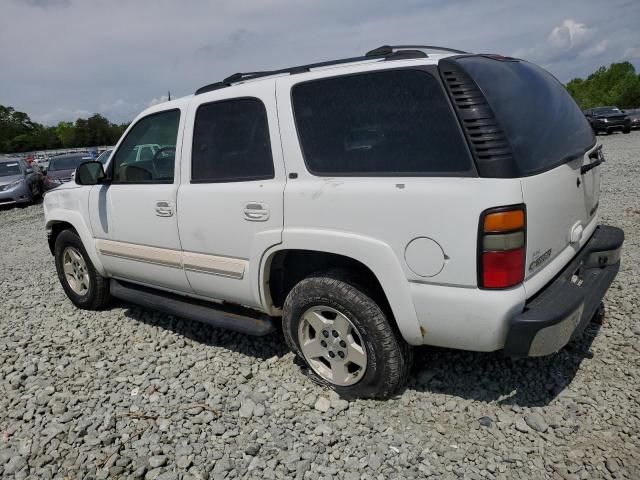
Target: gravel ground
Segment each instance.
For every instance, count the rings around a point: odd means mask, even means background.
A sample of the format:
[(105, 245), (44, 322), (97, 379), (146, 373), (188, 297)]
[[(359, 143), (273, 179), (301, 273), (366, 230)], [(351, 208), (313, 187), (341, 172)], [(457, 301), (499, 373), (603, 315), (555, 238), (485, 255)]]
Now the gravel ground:
[(99, 313), (76, 310), (66, 298), (55, 275), (53, 261), (46, 246), (41, 205), (0, 210), (0, 460), (1, 478), (143, 478), (147, 479), (250, 478), (358, 479), (363, 478), (576, 478), (640, 478), (640, 314), (640, 160), (640, 132), (599, 137), (608, 160), (604, 167), (601, 221), (624, 228), (627, 234), (622, 270), (608, 294), (606, 324), (589, 326), (584, 336), (553, 357), (513, 361), (502, 356), (431, 348), (417, 350), (416, 368), (404, 393), (389, 401), (345, 401), (311, 384), (277, 335), (259, 339), (223, 331), (122, 303)]

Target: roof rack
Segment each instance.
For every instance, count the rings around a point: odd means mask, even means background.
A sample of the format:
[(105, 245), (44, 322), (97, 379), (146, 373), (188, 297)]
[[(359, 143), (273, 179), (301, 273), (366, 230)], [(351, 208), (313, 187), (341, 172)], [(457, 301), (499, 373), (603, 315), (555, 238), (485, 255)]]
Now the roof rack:
[(232, 74), (221, 81), (206, 85), (196, 90), (195, 95), (196, 95), (228, 87), (234, 84), (245, 80), (249, 80), (281, 74), (288, 74), (290, 75), (307, 72), (314, 68), (358, 62), (376, 59), (385, 60), (395, 60), (426, 57), (427, 55), (421, 51), (425, 49), (447, 51), (453, 53), (468, 53), (459, 50), (449, 49), (443, 47), (427, 46), (382, 46), (368, 52), (363, 56), (359, 56), (292, 67), (268, 71), (246, 72), (240, 72)]
[[(195, 91), (195, 95), (227, 87), (235, 83), (246, 80), (282, 74), (289, 74), (291, 75), (310, 71), (312, 69), (326, 66), (350, 63), (361, 61), (372, 60), (376, 56), (360, 56), (336, 60), (291, 67), (280, 69), (267, 71), (247, 72), (244, 73), (240, 72), (232, 74), (221, 81), (204, 86)], [(379, 57), (384, 58), (384, 56)]]
[(466, 54), (470, 53), (465, 51), (443, 47), (426, 45), (402, 45), (396, 46), (384, 45), (367, 52), (366, 55), (368, 57), (383, 56), (391, 55), (394, 51), (403, 50), (429, 50), (442, 51), (451, 53), (462, 54)]

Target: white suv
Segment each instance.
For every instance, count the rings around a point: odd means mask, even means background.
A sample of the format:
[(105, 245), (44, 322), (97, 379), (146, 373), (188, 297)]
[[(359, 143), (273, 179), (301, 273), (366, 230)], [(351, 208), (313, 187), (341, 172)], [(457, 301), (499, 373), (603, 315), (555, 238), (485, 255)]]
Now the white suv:
[[(111, 296), (210, 324), (257, 335), (273, 332), (279, 318), (287, 345), (308, 364), (310, 375), (346, 396), (386, 398), (401, 388), (411, 366), (411, 346), (424, 344), (480, 351), (502, 350), (510, 356), (537, 356), (555, 353), (580, 332), (600, 310), (601, 301), (618, 270), (623, 231), (597, 222), (601, 153), (587, 120), (561, 84), (546, 71), (526, 61), (492, 55), (475, 55), (434, 47), (381, 47), (359, 57), (274, 71), (238, 74), (197, 90), (194, 95), (150, 107), (132, 122), (104, 169), (99, 161), (80, 165), (74, 182), (55, 189), (45, 197), (46, 227), (61, 283), (72, 302), (80, 308), (101, 309)], [(150, 158), (139, 153), (145, 145), (158, 145)]]

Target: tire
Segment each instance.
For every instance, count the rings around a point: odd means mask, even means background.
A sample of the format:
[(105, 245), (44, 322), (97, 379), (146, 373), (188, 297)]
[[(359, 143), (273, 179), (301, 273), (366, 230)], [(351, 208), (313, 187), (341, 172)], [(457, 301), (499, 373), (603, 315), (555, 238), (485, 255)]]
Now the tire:
[(631, 131), (631, 127), (624, 127), (623, 132), (625, 134), (629, 134)]
[[(297, 283), (287, 296), (283, 308), (283, 321), (282, 326), (285, 340), (291, 350), (309, 367), (308, 373), (315, 382), (332, 388), (341, 396), (347, 398), (372, 398), (385, 399), (396, 393), (406, 382), (412, 364), (412, 349), (402, 338), (390, 315), (359, 286), (343, 272), (332, 271), (312, 275)], [(322, 355), (310, 360), (305, 353), (309, 348), (303, 345), (315, 344), (319, 339), (329, 341), (327, 348), (317, 351)], [(318, 312), (326, 324), (322, 324), (322, 332), (309, 327), (310, 323), (304, 319), (318, 316)], [(344, 317), (352, 326), (351, 334), (343, 335), (345, 330), (339, 329), (342, 333), (334, 338), (333, 326), (339, 331), (338, 320), (344, 325)], [(347, 381), (326, 378), (332, 365), (336, 365), (340, 374), (346, 374)], [(346, 355), (343, 362), (336, 355), (333, 359), (328, 356), (335, 354), (334, 348)], [(345, 344), (342, 337), (349, 342), (343, 351)], [(352, 357), (357, 363), (351, 362)], [(359, 365), (365, 363), (364, 368)]]
[[(75, 231), (69, 229), (61, 232), (56, 239), (55, 246), (55, 264), (59, 280), (66, 294), (75, 306), (89, 310), (98, 310), (106, 306), (110, 299), (109, 288), (109, 280), (98, 273), (95, 269), (84, 247), (80, 238)], [(75, 255), (79, 255), (78, 264), (84, 263), (82, 273), (83, 285), (74, 289), (65, 271), (65, 262), (76, 259)]]
[(29, 189), (30, 190), (31, 198), (29, 203), (31, 204), (35, 203), (37, 196), (38, 198), (39, 192), (38, 187), (36, 183), (35, 183), (31, 185)]
[(602, 301), (594, 314), (590, 322), (600, 325), (604, 325), (606, 316), (606, 312), (604, 303)]

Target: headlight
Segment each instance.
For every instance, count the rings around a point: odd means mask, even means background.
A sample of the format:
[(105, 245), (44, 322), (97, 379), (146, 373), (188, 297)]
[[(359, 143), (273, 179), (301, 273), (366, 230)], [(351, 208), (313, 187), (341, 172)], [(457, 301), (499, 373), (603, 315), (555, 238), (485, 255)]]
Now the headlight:
[(602, 119), (603, 123), (604, 121), (605, 123), (609, 121), (608, 118), (606, 118)]
[(3, 191), (10, 190), (19, 186), (22, 184), (23, 180), (20, 179), (8, 184), (1, 187), (0, 186), (0, 190)]

